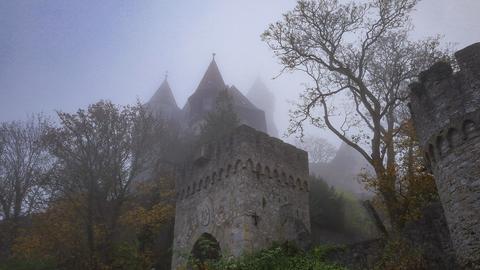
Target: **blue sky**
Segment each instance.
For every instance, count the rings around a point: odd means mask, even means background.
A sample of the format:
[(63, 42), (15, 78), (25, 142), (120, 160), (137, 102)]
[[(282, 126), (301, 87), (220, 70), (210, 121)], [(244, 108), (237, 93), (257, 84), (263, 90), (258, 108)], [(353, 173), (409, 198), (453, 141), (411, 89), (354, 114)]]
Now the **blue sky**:
[[(246, 92), (255, 78), (260, 75), (277, 95), (277, 122), (283, 132), (287, 126), (289, 100), (293, 100), (302, 88), (300, 75), (287, 74), (274, 81), (270, 80), (280, 69), (271, 53), (259, 37), (268, 24), (280, 18), (281, 14), (294, 7), (296, 1), (278, 0), (246, 0), (240, 1), (212, 0), (131, 1), (121, 0), (83, 1), (48, 0), (2, 0), (0, 4), (0, 121), (22, 119), (32, 113), (43, 112), (50, 115), (54, 110), (73, 111), (101, 99), (109, 99), (116, 103), (123, 104), (133, 103), (137, 98), (146, 102), (163, 80), (165, 71), (169, 70), (169, 81), (180, 107), (195, 89), (210, 60), (212, 51), (217, 53), (217, 62), (227, 84), (235, 84), (241, 91)], [(419, 38), (439, 33), (445, 35), (445, 41), (457, 42), (457, 49), (480, 40), (480, 20), (478, 16), (480, 0), (423, 0), (414, 16), (415, 29), (414, 36)]]

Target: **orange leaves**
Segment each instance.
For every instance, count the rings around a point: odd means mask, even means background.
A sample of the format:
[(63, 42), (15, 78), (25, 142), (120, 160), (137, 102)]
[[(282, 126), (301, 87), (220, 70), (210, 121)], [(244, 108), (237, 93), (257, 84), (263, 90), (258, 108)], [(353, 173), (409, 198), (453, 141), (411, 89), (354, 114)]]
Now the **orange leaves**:
[(23, 229), (20, 235), (16, 240), (12, 249), (15, 257), (24, 257), (33, 258), (37, 257), (43, 259), (53, 257), (66, 259), (76, 255), (80, 250), (82, 246), (81, 242), (81, 225), (75, 217), (75, 213), (70, 203), (66, 201), (62, 201), (52, 204), (46, 212), (40, 213), (32, 216), (32, 222), (30, 226)]
[(147, 227), (151, 229), (157, 230), (173, 215), (174, 211), (174, 207), (168, 204), (159, 203), (148, 209), (141, 206), (136, 206), (128, 211), (121, 217), (122, 223), (133, 227), (137, 232)]

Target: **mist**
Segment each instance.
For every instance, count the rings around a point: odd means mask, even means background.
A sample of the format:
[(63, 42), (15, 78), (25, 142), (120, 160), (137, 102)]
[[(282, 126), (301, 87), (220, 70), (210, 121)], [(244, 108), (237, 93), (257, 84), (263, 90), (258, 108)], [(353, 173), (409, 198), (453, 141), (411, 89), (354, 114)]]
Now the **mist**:
[[(0, 6), (0, 121), (21, 120), (30, 114), (42, 112), (52, 116), (55, 110), (71, 112), (102, 99), (107, 99), (119, 104), (128, 104), (148, 101), (164, 79), (166, 72), (178, 105), (182, 107), (196, 88), (214, 53), (223, 78), (228, 85), (234, 85), (245, 94), (259, 76), (276, 97), (275, 120), (281, 136), (285, 134), (288, 126), (288, 112), (302, 90), (306, 79), (302, 74), (285, 73), (280, 76), (281, 68), (265, 43), (259, 37), (269, 24), (281, 19), (281, 14), (295, 7), (295, 1), (134, 1), (1, 1)], [(480, 22), (476, 13), (480, 8), (480, 2), (473, 0), (425, 0), (420, 2), (413, 16), (413, 39), (442, 34), (444, 43), (454, 42), (456, 50), (480, 39)], [(306, 132), (326, 139), (338, 147), (339, 141), (330, 132), (310, 127)]]

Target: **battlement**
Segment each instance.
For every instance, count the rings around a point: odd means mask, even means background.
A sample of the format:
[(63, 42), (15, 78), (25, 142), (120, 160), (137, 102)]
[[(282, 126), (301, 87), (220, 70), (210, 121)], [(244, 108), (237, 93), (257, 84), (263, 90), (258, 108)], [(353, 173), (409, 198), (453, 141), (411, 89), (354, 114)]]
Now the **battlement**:
[(182, 200), (203, 190), (208, 188), (216, 183), (225, 179), (241, 170), (247, 170), (261, 176), (265, 176), (270, 179), (276, 179), (275, 183), (284, 187), (288, 187), (304, 191), (308, 191), (308, 154), (304, 151), (273, 137), (245, 125), (241, 125), (230, 134), (220, 140), (204, 145), (198, 149), (194, 156), (194, 160), (187, 167), (185, 176), (177, 182), (177, 199)]
[[(410, 85), (411, 92), (410, 107), (421, 145), (426, 147), (430, 144), (435, 145), (449, 140), (447, 133), (452, 130), (456, 130), (464, 132), (464, 126), (471, 122), (476, 123), (480, 123), (480, 119), (478, 113), (479, 110), (478, 105), (480, 101), (480, 43), (475, 43), (455, 53), (460, 70), (455, 73), (450, 63), (443, 62), (439, 62), (435, 64), (429, 69), (423, 72), (419, 76), (419, 81)], [(437, 137), (442, 137), (442, 139), (437, 139)]]
[(455, 56), (460, 67), (464, 72), (470, 72), (474, 74), (479, 75), (480, 73), (480, 42), (477, 42), (463, 49), (456, 52)]

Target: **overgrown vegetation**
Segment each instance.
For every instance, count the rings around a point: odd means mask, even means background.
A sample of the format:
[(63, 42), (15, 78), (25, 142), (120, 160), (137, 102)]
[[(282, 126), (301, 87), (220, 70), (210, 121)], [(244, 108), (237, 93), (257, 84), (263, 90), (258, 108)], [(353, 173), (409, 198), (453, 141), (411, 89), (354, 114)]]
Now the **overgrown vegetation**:
[(287, 242), (281, 245), (275, 245), (272, 247), (253, 254), (244, 255), (238, 258), (229, 257), (225, 257), (215, 261), (207, 261), (200, 264), (194, 260), (191, 260), (191, 265), (194, 265), (194, 269), (199, 270), (269, 270), (273, 269), (278, 270), (341, 270), (346, 269), (335, 264), (326, 261), (325, 255), (329, 248), (325, 247), (320, 247), (314, 248), (310, 251), (306, 252), (300, 250), (292, 244)]
[(340, 231), (344, 231), (345, 227), (345, 204), (346, 202), (343, 196), (337, 192), (334, 188), (329, 186), (323, 179), (315, 176), (310, 176), (310, 200), (309, 204), (310, 210), (310, 216), (312, 224), (326, 230)]
[[(2, 267), (9, 269), (146, 269), (152, 267), (162, 252), (169, 256), (168, 252), (158, 247), (157, 239), (161, 230), (173, 216), (172, 193), (172, 178), (161, 161), (175, 143), (175, 130), (165, 122), (154, 118), (139, 104), (132, 106), (117, 106), (109, 102), (101, 101), (73, 114), (58, 112), (58, 124), (30, 120), (26, 123), (16, 122), (1, 125), (0, 132), (0, 202), (13, 207), (9, 208), (2, 206), (0, 210), (0, 221), (2, 241), (1, 250)], [(10, 197), (13, 204), (7, 202)]]
[[(379, 237), (371, 217), (358, 199), (353, 195), (347, 192), (337, 190), (333, 187), (328, 185), (322, 178), (315, 176), (310, 176), (310, 202), (309, 202), (312, 231), (314, 235), (328, 232), (334, 232), (339, 234), (343, 234), (345, 238), (351, 239), (351, 241), (369, 239)], [(311, 239), (315, 241), (325, 241), (325, 239)]]
[(395, 270), (426, 269), (425, 260), (422, 249), (414, 246), (401, 237), (391, 237), (386, 243), (385, 247), (382, 251), (381, 256), (375, 264), (373, 268), (375, 270), (382, 270), (384, 269)]

